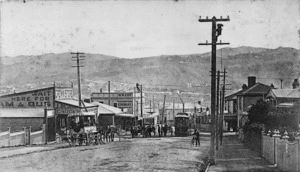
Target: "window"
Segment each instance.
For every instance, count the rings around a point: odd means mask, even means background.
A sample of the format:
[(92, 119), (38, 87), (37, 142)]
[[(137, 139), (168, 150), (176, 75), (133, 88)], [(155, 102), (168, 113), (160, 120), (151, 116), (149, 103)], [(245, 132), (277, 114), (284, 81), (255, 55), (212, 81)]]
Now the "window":
[(114, 103), (114, 105), (113, 103), (114, 107), (118, 107), (118, 103)]

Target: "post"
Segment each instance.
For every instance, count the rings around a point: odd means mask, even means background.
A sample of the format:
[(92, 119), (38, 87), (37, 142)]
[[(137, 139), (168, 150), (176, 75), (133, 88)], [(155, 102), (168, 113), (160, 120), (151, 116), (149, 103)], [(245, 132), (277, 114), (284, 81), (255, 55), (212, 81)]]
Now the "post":
[(77, 67), (78, 84), (78, 95), (79, 107), (81, 107), (81, 78), (80, 71), (80, 67), (84, 67), (82, 66), (80, 66), (80, 60), (84, 60), (85, 59), (80, 59), (80, 57), (85, 57), (83, 56), (78, 56), (83, 54), (85, 53), (75, 52), (77, 53), (70, 53), (72, 54), (76, 54), (76, 57), (72, 57), (72, 58), (76, 58), (77, 65), (75, 66), (71, 66), (73, 67)]
[(44, 119), (45, 117), (44, 122), (44, 128), (45, 126), (44, 130), (45, 144), (47, 144), (47, 142), (48, 138), (47, 140), (48, 134), (48, 126), (47, 111), (47, 105), (44, 110)]
[(225, 83), (226, 75), (226, 70), (224, 66), (224, 76), (223, 80), (222, 95), (222, 106), (221, 110), (222, 108), (221, 115), (221, 122), (222, 120), (221, 125), (221, 127), (220, 140), (222, 146), (223, 136), (223, 129), (224, 117), (224, 113), (225, 107), (224, 109), (225, 105), (225, 87), (226, 81)]
[(164, 122), (164, 117), (165, 105), (166, 95), (164, 95), (163, 109), (162, 113), (162, 117), (161, 124), (165, 123)]
[(109, 99), (108, 100), (108, 104), (111, 105), (110, 100), (111, 102), (110, 93), (110, 81), (108, 81), (108, 93)]
[(136, 95), (135, 91), (135, 87), (134, 86), (133, 100), (133, 112), (135, 119), (135, 126), (137, 126), (137, 117), (135, 111), (135, 97), (136, 99), (135, 95), (136, 97), (135, 93)]
[[(216, 104), (216, 58), (216, 45), (221, 45), (228, 44), (230, 43), (217, 43), (216, 21), (229, 21), (229, 17), (226, 19), (216, 19), (216, 17), (211, 18), (213, 19), (208, 19), (208, 17), (205, 19), (201, 19), (201, 16), (198, 21), (201, 22), (211, 22), (212, 24), (212, 43), (200, 43), (197, 45), (211, 45), (212, 47), (212, 51), (211, 56), (212, 54), (211, 67), (211, 113), (211, 136), (210, 155), (210, 164), (213, 165), (215, 164), (215, 122)], [(218, 36), (221, 35), (221, 31), (219, 30), (218, 35)], [(217, 26), (219, 27), (218, 29), (221, 29), (222, 25), (221, 27)]]
[(24, 133), (24, 145), (26, 145), (27, 141), (26, 133), (27, 135), (26, 127), (23, 127)]
[(11, 127), (8, 127), (8, 146), (10, 146), (11, 138), (10, 136), (11, 132)]
[(173, 124), (175, 125), (175, 100), (173, 98), (173, 121), (174, 123)]
[(217, 74), (217, 88), (216, 105), (217, 103), (216, 108), (216, 150), (218, 150), (219, 139), (218, 134), (219, 136), (219, 106), (220, 108), (219, 103), (219, 97), (220, 93), (219, 89), (220, 81), (220, 72), (218, 69)]
[(140, 85), (141, 87), (140, 91), (141, 101), (140, 108), (141, 106), (141, 112), (142, 122), (142, 126), (144, 126), (143, 112), (143, 98), (142, 89), (142, 85)]

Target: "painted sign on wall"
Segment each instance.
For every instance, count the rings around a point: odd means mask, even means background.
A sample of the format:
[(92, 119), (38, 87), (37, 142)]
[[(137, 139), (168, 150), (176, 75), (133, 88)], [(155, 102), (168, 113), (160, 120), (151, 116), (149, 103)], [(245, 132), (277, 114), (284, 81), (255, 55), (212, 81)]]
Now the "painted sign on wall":
[(63, 99), (72, 99), (73, 97), (73, 89), (71, 88), (56, 88), (55, 91), (55, 96), (56, 100)]
[(55, 88), (51, 87), (49, 88), (39, 89), (31, 91), (21, 92), (3, 96), (0, 97), (0, 107), (3, 108), (45, 108), (46, 106), (49, 108), (53, 108), (54, 98), (54, 89)]

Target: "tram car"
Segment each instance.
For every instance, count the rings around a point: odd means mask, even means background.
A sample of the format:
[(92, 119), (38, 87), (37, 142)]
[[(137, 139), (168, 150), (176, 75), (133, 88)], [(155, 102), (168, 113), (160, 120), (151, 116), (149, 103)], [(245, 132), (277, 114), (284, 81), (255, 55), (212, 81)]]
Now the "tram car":
[(98, 134), (96, 125), (95, 121), (95, 117), (94, 113), (85, 112), (87, 113), (85, 113), (84, 112), (80, 113), (68, 114), (69, 131), (68, 138), (69, 138), (69, 142), (71, 146), (74, 146), (78, 144), (81, 145), (85, 144), (88, 145), (92, 145), (97, 144), (97, 134)]
[(188, 131), (189, 127), (189, 114), (187, 113), (178, 113), (175, 117), (175, 136), (182, 137), (188, 136), (189, 135)]

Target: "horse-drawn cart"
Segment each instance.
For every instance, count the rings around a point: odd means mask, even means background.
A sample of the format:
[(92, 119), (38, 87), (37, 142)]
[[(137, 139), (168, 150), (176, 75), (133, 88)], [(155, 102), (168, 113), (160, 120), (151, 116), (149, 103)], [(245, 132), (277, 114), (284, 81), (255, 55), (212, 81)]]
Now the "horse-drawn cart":
[(67, 140), (71, 146), (82, 145), (84, 144), (89, 145), (93, 145), (98, 144), (98, 140), (97, 137), (98, 133), (95, 121), (95, 116), (94, 112), (82, 112), (80, 113), (68, 114), (68, 119), (69, 129), (67, 133)]

